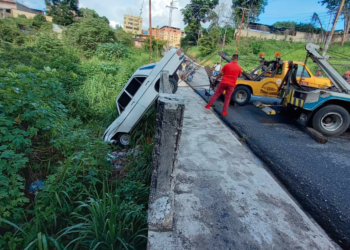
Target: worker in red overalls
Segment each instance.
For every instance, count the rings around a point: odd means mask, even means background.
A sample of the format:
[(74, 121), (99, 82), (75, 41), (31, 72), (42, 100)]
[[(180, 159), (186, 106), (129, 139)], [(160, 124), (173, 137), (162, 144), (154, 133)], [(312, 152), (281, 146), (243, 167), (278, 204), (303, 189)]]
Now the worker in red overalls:
[(236, 86), (236, 82), (238, 77), (242, 75), (242, 70), (240, 66), (238, 64), (238, 54), (233, 54), (231, 63), (226, 64), (222, 69), (220, 73), (216, 78), (216, 80), (220, 79), (223, 75), (223, 77), (221, 81), (214, 94), (207, 105), (205, 107), (206, 109), (210, 109), (210, 108), (219, 96), (225, 91), (226, 91), (225, 96), (225, 100), (222, 115), (225, 116), (227, 115), (227, 111), (230, 101), (232, 94), (233, 93)]

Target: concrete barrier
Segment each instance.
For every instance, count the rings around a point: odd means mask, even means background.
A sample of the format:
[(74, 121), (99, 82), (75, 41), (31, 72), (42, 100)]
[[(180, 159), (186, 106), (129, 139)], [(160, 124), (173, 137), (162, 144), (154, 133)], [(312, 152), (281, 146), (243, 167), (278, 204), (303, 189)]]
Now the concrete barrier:
[(161, 72), (160, 92), (157, 104), (157, 114), (156, 131), (154, 143), (153, 162), (153, 167), (149, 202), (148, 221), (149, 230), (158, 232), (167, 231), (171, 231), (173, 227), (174, 191), (174, 172), (177, 162), (178, 148), (182, 130), (184, 110), (185, 108), (183, 97), (178, 95), (170, 94), (171, 90), (168, 76), (170, 76), (168, 72)]

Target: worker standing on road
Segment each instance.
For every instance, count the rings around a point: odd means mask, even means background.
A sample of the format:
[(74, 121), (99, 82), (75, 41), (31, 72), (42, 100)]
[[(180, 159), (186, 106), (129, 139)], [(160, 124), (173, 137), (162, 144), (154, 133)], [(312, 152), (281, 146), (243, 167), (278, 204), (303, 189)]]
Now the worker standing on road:
[(238, 64), (238, 56), (239, 55), (235, 54), (232, 57), (232, 62), (225, 65), (222, 69), (219, 75), (217, 75), (216, 80), (220, 79), (223, 75), (223, 77), (221, 81), (214, 94), (207, 105), (205, 107), (206, 109), (210, 109), (210, 108), (219, 96), (225, 91), (226, 91), (225, 96), (225, 100), (222, 115), (226, 116), (232, 93), (233, 93), (236, 86), (236, 82), (238, 77), (242, 75), (242, 70), (240, 66)]
[(216, 76), (220, 74), (221, 68), (222, 68), (221, 63), (219, 60), (215, 65), (214, 64), (212, 71), (213, 69), (213, 76)]

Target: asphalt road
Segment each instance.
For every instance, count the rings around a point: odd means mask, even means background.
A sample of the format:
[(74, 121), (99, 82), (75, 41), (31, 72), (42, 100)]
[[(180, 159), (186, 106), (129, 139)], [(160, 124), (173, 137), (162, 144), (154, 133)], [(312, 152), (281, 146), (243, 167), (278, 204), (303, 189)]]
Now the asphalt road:
[[(267, 165), (302, 206), (337, 243), (345, 249), (350, 249), (350, 158), (350, 131), (341, 137), (330, 138), (326, 144), (320, 144), (296, 127), (293, 120), (281, 115), (269, 116), (251, 104), (242, 107), (235, 105), (230, 105), (228, 112), (229, 115), (225, 117), (221, 116), (223, 101), (219, 98), (214, 105), (214, 109), (228, 126), (232, 128)], [(208, 79), (205, 74), (204, 70), (200, 70), (195, 76), (191, 85), (203, 99), (208, 100), (203, 85), (208, 84)], [(276, 99), (263, 98), (263, 100), (272, 102)], [(251, 100), (262, 99), (258, 97)]]

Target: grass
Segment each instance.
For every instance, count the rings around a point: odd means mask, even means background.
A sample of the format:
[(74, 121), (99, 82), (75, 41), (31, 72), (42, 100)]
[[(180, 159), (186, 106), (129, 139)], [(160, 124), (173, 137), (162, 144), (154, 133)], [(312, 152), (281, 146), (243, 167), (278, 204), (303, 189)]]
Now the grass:
[[(273, 60), (275, 52), (282, 52), (282, 60), (289, 61), (296, 61), (303, 62), (305, 61), (306, 53), (305, 47), (307, 43), (299, 42), (294, 43), (286, 41), (281, 41), (251, 38), (242, 37), (240, 43), (239, 48), (239, 52), (240, 57), (239, 62), (243, 69), (249, 72), (259, 65), (259, 52), (264, 52), (267, 60)], [(196, 46), (187, 50), (188, 55), (193, 58), (197, 58), (202, 65), (207, 66), (205, 65), (213, 66), (220, 58), (217, 54), (222, 48), (217, 46), (217, 50), (209, 55), (205, 56), (201, 56)], [(343, 47), (339, 43), (335, 43), (330, 46), (328, 54), (334, 57), (346, 57), (350, 60), (350, 42), (346, 42)], [(230, 55), (236, 53), (236, 48), (237, 42), (235, 39), (233, 42), (227, 45), (224, 50), (226, 52)], [(345, 71), (349, 70), (349, 66), (333, 66), (342, 76)], [(308, 66), (314, 74), (318, 66), (309, 60)], [(346, 61), (340, 61), (339, 63), (346, 63)]]

